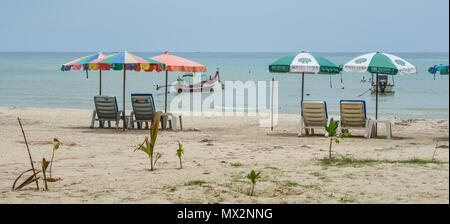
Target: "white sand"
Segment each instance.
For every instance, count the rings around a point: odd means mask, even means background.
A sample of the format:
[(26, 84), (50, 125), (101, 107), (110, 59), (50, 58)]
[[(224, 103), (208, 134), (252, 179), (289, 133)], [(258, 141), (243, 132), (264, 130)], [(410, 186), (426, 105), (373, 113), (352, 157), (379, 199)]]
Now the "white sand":
[[(449, 120), (425, 119), (392, 119), (394, 139), (384, 139), (384, 128), (380, 128), (380, 139), (364, 139), (362, 130), (351, 130), (353, 137), (342, 140), (340, 145), (335, 144), (333, 154), (365, 159), (407, 160), (414, 158), (430, 160), (436, 145), (436, 138), (440, 139), (435, 158), (445, 164), (426, 164), (378, 162), (358, 165), (324, 166), (319, 160), (327, 156), (329, 140), (322, 136), (324, 130), (316, 130), (316, 136), (297, 138), (298, 116), (283, 114), (279, 116), (279, 125), (273, 130), (258, 127), (258, 117), (184, 117), (184, 131), (160, 131), (155, 151), (163, 154), (154, 171), (149, 171), (148, 156), (142, 152), (133, 152), (134, 147), (142, 142), (148, 130), (119, 131), (112, 129), (89, 129), (91, 110), (16, 108), (4, 108), (0, 109), (0, 203), (449, 203), (449, 153), (448, 148)], [(30, 143), (31, 151), (37, 168), (42, 157), (50, 159), (52, 150), (51, 140), (56, 136), (64, 145), (56, 152), (52, 176), (62, 178), (59, 182), (49, 183), (49, 191), (34, 191), (34, 183), (18, 191), (12, 192), (11, 187), (15, 178), (23, 171), (31, 168), (17, 119), (18, 115), (22, 118), (27, 137)], [(262, 172), (262, 177), (256, 185), (254, 197), (246, 195), (251, 185), (245, 175), (253, 169)], [(176, 155), (177, 139), (184, 143), (183, 169), (178, 169), (179, 164)]]

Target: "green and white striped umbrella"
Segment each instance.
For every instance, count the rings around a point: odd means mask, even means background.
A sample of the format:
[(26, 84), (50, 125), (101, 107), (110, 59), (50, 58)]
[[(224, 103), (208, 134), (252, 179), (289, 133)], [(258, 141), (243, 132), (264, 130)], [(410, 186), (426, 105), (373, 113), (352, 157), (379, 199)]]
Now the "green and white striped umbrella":
[(358, 72), (363, 73), (367, 72), (377, 74), (397, 75), (398, 74), (412, 74), (417, 72), (416, 67), (411, 64), (405, 60), (397, 56), (377, 51), (370, 53), (359, 56), (353, 59), (347, 63), (343, 65), (343, 72)]
[(394, 55), (383, 53), (379, 51), (374, 52), (370, 53), (359, 56), (353, 59), (347, 63), (342, 66), (342, 71), (347, 72), (356, 72), (363, 73), (368, 72), (376, 75), (376, 112), (375, 114), (377, 120), (378, 118), (378, 92), (379, 80), (378, 75), (381, 74), (391, 75), (404, 74), (413, 74), (418, 72), (415, 66), (403, 59)]
[(302, 51), (301, 53), (289, 55), (281, 58), (269, 65), (269, 72), (276, 73), (302, 73), (302, 101), (304, 94), (304, 74), (317, 74), (315, 73), (324, 74), (337, 74), (341, 71), (340, 67), (323, 57), (315, 55)]
[(286, 56), (279, 59), (270, 65), (269, 66), (269, 71), (275, 73), (312, 73), (333, 74), (337, 74), (341, 71), (339, 67), (327, 59), (323, 57), (311, 54), (303, 51), (302, 53), (296, 54)]

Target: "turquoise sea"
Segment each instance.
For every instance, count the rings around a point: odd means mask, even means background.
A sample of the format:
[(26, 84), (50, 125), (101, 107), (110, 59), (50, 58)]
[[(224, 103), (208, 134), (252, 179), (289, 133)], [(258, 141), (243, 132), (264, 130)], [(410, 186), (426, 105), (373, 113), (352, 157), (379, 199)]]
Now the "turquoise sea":
[[(33, 107), (93, 109), (93, 96), (98, 94), (99, 82), (98, 71), (91, 71), (87, 80), (85, 72), (76, 70), (65, 72), (60, 71), (61, 64), (89, 54), (89, 52), (63, 53), (49, 53), (5, 52), (0, 54), (0, 107)], [(426, 70), (432, 65), (449, 62), (449, 53), (412, 53), (388, 52), (406, 59), (418, 68), (418, 74), (395, 76), (395, 94), (387, 96), (380, 96), (379, 103), (379, 116), (410, 118), (449, 118), (449, 84), (448, 75), (437, 75), (435, 80)], [(289, 74), (273, 74), (268, 72), (268, 65), (288, 53), (237, 53), (171, 52), (172, 54), (187, 58), (207, 66), (207, 75), (214, 75), (216, 67), (220, 69), (222, 81), (235, 81), (262, 80), (269, 81), (274, 77), (279, 83), (279, 113), (299, 113), (301, 93), (301, 75)], [(362, 77), (369, 79), (372, 75), (357, 73), (343, 73), (341, 83), (341, 75), (331, 76), (331, 87), (329, 75), (305, 75), (305, 93), (310, 94), (304, 99), (319, 100), (327, 100), (329, 114), (337, 115), (339, 111), (338, 103), (340, 99), (364, 99), (367, 103), (369, 115), (373, 115), (375, 110), (375, 96), (369, 92), (357, 97), (369, 89), (370, 82), (360, 83)], [(165, 72), (138, 72), (128, 71), (126, 85), (126, 100), (130, 99), (130, 93), (154, 93), (157, 109), (163, 109), (164, 105), (163, 89), (156, 91), (155, 84), (164, 85)], [(102, 77), (103, 81), (102, 88), (103, 95), (110, 95), (117, 96), (119, 105), (122, 105), (122, 71), (104, 71)], [(337, 64), (342, 64), (366, 52), (338, 53), (325, 53), (315, 53), (323, 56)], [(149, 57), (161, 54), (161, 52), (132, 52), (138, 55)], [(177, 72), (169, 72), (169, 83), (174, 82), (181, 73)], [(132, 106), (128, 101), (127, 106), (129, 110)], [(169, 100), (176, 95), (170, 93)]]

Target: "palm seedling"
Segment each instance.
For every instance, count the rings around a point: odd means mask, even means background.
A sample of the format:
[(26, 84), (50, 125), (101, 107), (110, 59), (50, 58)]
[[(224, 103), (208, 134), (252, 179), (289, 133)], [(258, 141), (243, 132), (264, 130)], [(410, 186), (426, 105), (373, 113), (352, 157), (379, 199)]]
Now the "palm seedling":
[[(39, 177), (37, 177), (38, 171), (34, 167), (32, 158), (31, 154), (26, 137), (22, 124), (21, 119), (18, 117), (17, 116), (18, 122), (19, 124), (24, 138), (24, 142), (26, 146), (28, 153), (31, 166), (31, 169), (25, 171), (20, 174), (16, 179), (13, 184), (12, 191), (17, 190), (33, 182), (35, 182), (36, 186), (36, 190), (39, 190), (39, 186), (38, 181)], [(21, 184), (16, 188), (15, 185), (19, 178), (24, 174), (31, 171), (34, 173), (29, 177)]]
[(183, 146), (179, 140), (178, 142), (179, 148), (177, 149), (176, 154), (179, 159), (180, 167), (181, 170), (182, 168), (182, 160), (181, 158), (183, 153), (184, 155), (184, 150)]
[(253, 169), (247, 176), (248, 179), (252, 182), (252, 186), (250, 194), (250, 196), (253, 196), (255, 184), (256, 184), (256, 180), (260, 178), (260, 173), (262, 172), (258, 172), (256, 173)]
[(156, 154), (155, 162), (153, 159), (154, 157), (154, 147), (155, 145), (158, 132), (160, 113), (161, 112), (157, 112), (155, 117), (153, 116), (150, 129), (150, 140), (146, 135), (144, 142), (133, 151), (140, 150), (148, 154), (150, 161), (150, 170), (152, 171), (154, 170), (154, 166), (157, 160), (161, 157), (160, 153)]
[[(333, 139), (335, 136), (336, 138), (334, 139), (337, 144), (341, 143), (337, 137), (337, 129), (339, 125), (339, 121), (331, 121), (329, 125), (327, 126), (325, 126), (326, 131), (328, 132), (330, 137), (329, 152), (329, 159), (331, 159), (331, 155)], [(338, 136), (341, 138), (347, 137), (351, 134), (349, 133), (342, 133)]]
[[(23, 128), (22, 123), (20, 118), (17, 118), (24, 138), (24, 142), (26, 146), (28, 153), (31, 166), (31, 169), (29, 169), (23, 172), (16, 178), (14, 182), (11, 190), (13, 191), (21, 189), (31, 183), (35, 182), (36, 184), (36, 190), (39, 190), (39, 186), (38, 181), (41, 178), (37, 175), (42, 171), (44, 178), (45, 190), (48, 190), (46, 174), (46, 171), (50, 163), (43, 158), (41, 165), (42, 170), (39, 170), (35, 169), (29, 146), (28, 145), (27, 139)], [(17, 181), (25, 174), (30, 172), (32, 172), (32, 175), (27, 178), (21, 183), (17, 186), (16, 185)], [(55, 151), (59, 146), (59, 142), (55, 137), (54, 142), (54, 149)], [(55, 142), (57, 142), (57, 143), (55, 146)], [(53, 157), (52, 155), (52, 159), (53, 161)]]

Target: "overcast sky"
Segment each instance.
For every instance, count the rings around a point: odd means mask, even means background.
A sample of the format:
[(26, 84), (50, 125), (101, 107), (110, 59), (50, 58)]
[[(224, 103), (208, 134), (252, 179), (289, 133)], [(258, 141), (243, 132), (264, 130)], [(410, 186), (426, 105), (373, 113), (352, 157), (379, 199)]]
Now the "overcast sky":
[(161, 1), (139, 0), (63, 0), (13, 0), (1, 2), (0, 11), (0, 51), (117, 51), (126, 50), (134, 52), (153, 51), (165, 51), (211, 52), (218, 51), (259, 52), (289, 52), (303, 50), (318, 52), (364, 52), (378, 49), (388, 52), (449, 52), (449, 0), (342, 0), (338, 1), (264, 0), (167, 0)]

